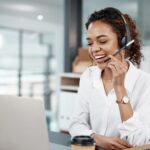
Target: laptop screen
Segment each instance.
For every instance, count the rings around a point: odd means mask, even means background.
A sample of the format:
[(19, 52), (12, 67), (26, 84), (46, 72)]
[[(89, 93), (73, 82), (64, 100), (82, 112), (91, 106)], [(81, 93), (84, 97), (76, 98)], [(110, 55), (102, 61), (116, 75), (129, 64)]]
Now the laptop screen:
[(44, 113), (44, 106), (42, 101), (40, 100), (29, 98), (18, 97), (12, 96), (0, 96), (0, 150), (50, 150), (49, 146), (48, 131), (47, 133), (46, 119)]

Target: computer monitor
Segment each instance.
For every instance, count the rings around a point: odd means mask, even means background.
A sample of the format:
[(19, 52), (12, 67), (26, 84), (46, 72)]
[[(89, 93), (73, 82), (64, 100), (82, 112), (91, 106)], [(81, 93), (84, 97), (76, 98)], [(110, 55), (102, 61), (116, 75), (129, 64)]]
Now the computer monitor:
[(44, 113), (44, 106), (42, 101), (40, 100), (35, 99), (31, 98), (27, 98), (11, 96), (0, 96), (0, 150), (50, 150), (50, 148), (48, 134), (46, 123), (46, 119)]

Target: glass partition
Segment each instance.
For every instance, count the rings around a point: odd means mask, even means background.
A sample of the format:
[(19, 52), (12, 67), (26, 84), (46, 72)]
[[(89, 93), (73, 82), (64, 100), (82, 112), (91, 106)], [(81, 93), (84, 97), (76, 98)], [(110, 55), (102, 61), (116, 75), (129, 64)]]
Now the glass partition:
[(7, 29), (0, 28), (0, 94), (4, 94), (17, 95), (18, 93), (18, 76), (19, 60), (18, 56), (19, 52), (19, 32), (10, 30), (5, 30)]
[(53, 52), (54, 41), (52, 40), (54, 35), (53, 33), (40, 33), (32, 31), (22, 30), (18, 30), (7, 28), (2, 28), (1, 26), (0, 31), (0, 94), (9, 95), (14, 95), (30, 97), (41, 99), (44, 101), (48, 126), (50, 128), (55, 128), (56, 110), (56, 87), (56, 77), (55, 73), (56, 60), (55, 56)]

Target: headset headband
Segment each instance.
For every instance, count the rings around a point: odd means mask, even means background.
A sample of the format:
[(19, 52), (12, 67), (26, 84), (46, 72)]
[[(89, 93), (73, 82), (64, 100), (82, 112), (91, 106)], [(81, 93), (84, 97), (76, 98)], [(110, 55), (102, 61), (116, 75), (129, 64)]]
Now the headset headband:
[(123, 35), (127, 37), (127, 42), (126, 40), (127, 43), (131, 41), (131, 35), (130, 30), (125, 18), (121, 13), (120, 11), (120, 17), (121, 15), (122, 19), (124, 22), (126, 33), (126, 35)]
[[(113, 11), (114, 13), (114, 11), (118, 14), (119, 14), (123, 21), (124, 22), (125, 30), (126, 33), (124, 33), (124, 36), (121, 41), (122, 46), (126, 45), (127, 43), (131, 41), (132, 37), (131, 39), (131, 33), (127, 22), (125, 18), (121, 12), (121, 11), (118, 10), (118, 9), (110, 7), (103, 9), (103, 11)], [(129, 46), (128, 48), (129, 50), (131, 46)]]

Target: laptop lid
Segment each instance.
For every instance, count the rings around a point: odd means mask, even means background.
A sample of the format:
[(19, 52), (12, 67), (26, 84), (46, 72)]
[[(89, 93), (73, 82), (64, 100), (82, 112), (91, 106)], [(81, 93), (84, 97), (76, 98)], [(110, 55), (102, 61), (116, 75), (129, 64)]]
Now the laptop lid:
[(44, 113), (44, 106), (42, 101), (40, 100), (30, 98), (26, 98), (11, 96), (0, 96), (0, 150), (50, 150), (49, 146), (48, 131), (47, 133), (46, 119)]

